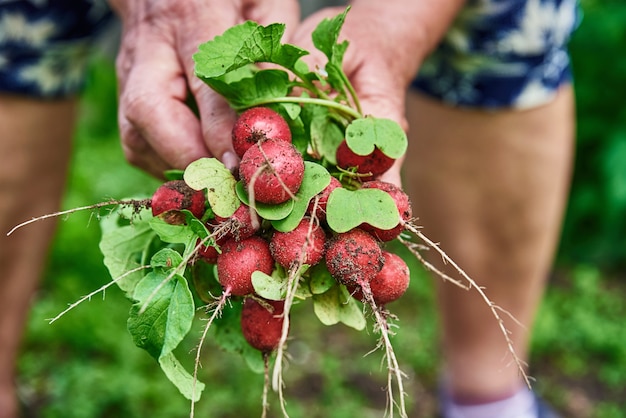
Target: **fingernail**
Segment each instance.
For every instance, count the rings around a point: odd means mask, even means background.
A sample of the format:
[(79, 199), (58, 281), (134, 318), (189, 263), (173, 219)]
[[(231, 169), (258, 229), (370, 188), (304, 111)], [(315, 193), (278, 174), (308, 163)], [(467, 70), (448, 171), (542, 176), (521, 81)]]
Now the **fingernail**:
[(238, 157), (235, 153), (231, 151), (226, 151), (222, 156), (222, 161), (225, 166), (231, 171), (233, 171), (237, 168), (239, 161)]

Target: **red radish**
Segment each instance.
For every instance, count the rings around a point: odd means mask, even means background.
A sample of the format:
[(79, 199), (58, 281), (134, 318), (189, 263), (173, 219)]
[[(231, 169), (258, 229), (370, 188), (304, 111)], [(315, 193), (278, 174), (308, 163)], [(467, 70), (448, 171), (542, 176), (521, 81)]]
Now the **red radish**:
[[(198, 191), (191, 188), (182, 180), (173, 180), (164, 183), (156, 189), (152, 197), (150, 204), (153, 216), (157, 216), (172, 211), (189, 210), (195, 217), (200, 218), (204, 215), (205, 209), (205, 196), (203, 191)], [(165, 215), (165, 219), (168, 223), (177, 224), (184, 223), (184, 218), (175, 213)]]
[[(385, 260), (382, 270), (369, 282), (370, 290), (373, 298), (377, 305), (384, 305), (392, 302), (400, 298), (408, 288), (410, 280), (410, 272), (408, 266), (400, 256), (383, 250), (383, 256)], [(354, 297), (365, 302), (360, 286), (356, 285), (352, 285), (347, 287)]]
[(223, 228), (219, 233), (218, 242), (232, 237), (237, 240), (242, 240), (255, 234), (259, 230), (260, 225), (254, 223), (250, 213), (250, 207), (242, 203), (241, 203), (235, 212), (228, 218), (216, 216), (214, 220), (220, 224), (215, 229)]
[(251, 346), (264, 353), (269, 353), (277, 348), (281, 338), (282, 334), (284, 306), (284, 301), (273, 301), (262, 299), (260, 303), (255, 298), (247, 297), (244, 302), (241, 317), (241, 326), (243, 335), (246, 340)]
[[(218, 250), (215, 246), (211, 245), (204, 244), (200, 248), (197, 253), (200, 258), (207, 262), (211, 264), (215, 264), (217, 262), (217, 258), (219, 254)], [(196, 242), (196, 245), (198, 245), (203, 241), (199, 238)]]
[(235, 123), (232, 130), (232, 139), (233, 147), (237, 155), (242, 158), (246, 150), (259, 141), (271, 138), (291, 142), (292, 140), (291, 132), (287, 123), (281, 115), (270, 108), (262, 107), (255, 107), (247, 110), (240, 114)]
[(336, 156), (337, 166), (346, 169), (356, 167), (356, 172), (365, 175), (360, 178), (367, 180), (379, 176), (388, 170), (393, 164), (395, 160), (392, 158), (384, 154), (380, 149), (376, 148), (374, 150), (371, 154), (363, 156), (355, 153), (348, 147), (346, 140), (343, 140), (336, 151)]
[[(329, 196), (332, 191), (337, 188), (342, 186), (339, 180), (332, 176), (329, 184), (318, 196), (317, 208), (315, 212), (315, 216), (323, 223), (326, 219), (326, 208)], [(311, 216), (313, 211), (314, 205), (314, 199), (312, 199), (307, 209), (307, 214)]]
[(301, 261), (300, 260), (303, 248), (306, 244), (305, 254), (302, 264), (314, 265), (320, 262), (324, 253), (326, 237), (324, 230), (316, 223), (311, 224), (311, 218), (305, 217), (301, 221), (296, 228), (288, 232), (275, 232), (270, 241), (270, 251), (275, 261), (285, 268), (289, 268)]
[(394, 201), (398, 210), (400, 222), (396, 227), (386, 230), (374, 227), (368, 224), (362, 224), (360, 227), (382, 241), (390, 241), (398, 237), (404, 229), (404, 224), (412, 218), (412, 207), (408, 195), (399, 187), (391, 183), (378, 180), (374, 180), (363, 183), (362, 188), (374, 188), (382, 190), (390, 194)]
[(370, 281), (380, 271), (383, 266), (384, 260), (382, 256), (382, 251), (376, 239), (368, 233), (360, 229), (356, 228), (347, 232), (338, 234), (329, 241), (327, 247), (325, 255), (325, 259), (327, 267), (332, 276), (345, 285), (355, 284), (361, 285)]
[(246, 186), (253, 188), (254, 200), (268, 204), (277, 204), (282, 203), (290, 199), (292, 195), (296, 193), (301, 185), (304, 174), (304, 161), (302, 156), (292, 144), (281, 140), (270, 139), (258, 143), (248, 149), (242, 158), (239, 169), (240, 175)]
[(250, 294), (254, 292), (251, 278), (253, 271), (260, 271), (268, 275), (272, 273), (274, 266), (274, 261), (271, 256), (268, 242), (259, 236), (253, 236), (240, 241), (233, 239), (226, 241), (220, 248), (222, 252), (217, 256), (217, 268), (218, 278), (225, 291), (236, 296), (242, 296)]

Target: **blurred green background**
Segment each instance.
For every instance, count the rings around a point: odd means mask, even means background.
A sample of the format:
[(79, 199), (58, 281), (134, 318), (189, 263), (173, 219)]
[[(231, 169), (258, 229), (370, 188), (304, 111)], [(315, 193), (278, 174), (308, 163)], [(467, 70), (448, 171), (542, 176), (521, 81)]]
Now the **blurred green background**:
[[(626, 263), (626, 4), (623, 0), (583, 1), (585, 17), (571, 44), (578, 105), (578, 151), (570, 200), (553, 277), (539, 315), (533, 341), (531, 374), (537, 378), (536, 389), (567, 417), (626, 418), (626, 336), (624, 299), (626, 284), (622, 271)], [(89, 213), (79, 213), (61, 221), (45, 276), (33, 307), (19, 363), (18, 385), (25, 417), (70, 418), (121, 417), (186, 417), (190, 406), (164, 376), (154, 361), (144, 352), (135, 348), (125, 327), (130, 304), (115, 287), (76, 308), (51, 326), (46, 322), (76, 300), (110, 280), (98, 248), (99, 224)], [(375, 345), (375, 336), (341, 326), (323, 327), (309, 313), (295, 317), (291, 364), (286, 372), (288, 405), (293, 417), (381, 417), (385, 402), (379, 352), (365, 356)], [(117, 136), (115, 79), (111, 61), (100, 57), (92, 66), (82, 105), (64, 208), (72, 208), (113, 198), (149, 194), (158, 183), (125, 163)], [(437, 325), (431, 280), (416, 264), (409, 293), (392, 308), (399, 317), (400, 331), (393, 341), (400, 363), (409, 374), (408, 387), (412, 417), (434, 417), (438, 360)], [(259, 416), (263, 376), (250, 372), (238, 357), (223, 353), (209, 342), (204, 351), (201, 378), (208, 386), (196, 409), (198, 417), (228, 417)], [(200, 330), (195, 329), (186, 345), (179, 349), (180, 357), (190, 358)], [(279, 411), (274, 400), (271, 412)]]

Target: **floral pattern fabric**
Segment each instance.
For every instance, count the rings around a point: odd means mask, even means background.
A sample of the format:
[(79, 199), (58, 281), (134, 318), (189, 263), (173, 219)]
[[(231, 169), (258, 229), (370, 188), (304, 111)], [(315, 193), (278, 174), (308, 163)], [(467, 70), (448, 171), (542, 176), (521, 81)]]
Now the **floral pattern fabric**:
[(112, 13), (104, 0), (0, 0), (0, 91), (44, 98), (57, 98), (75, 94), (82, 86), (88, 61), (96, 34), (104, 28), (112, 17)]
[(549, 102), (561, 85), (571, 81), (570, 59), (567, 50), (567, 43), (571, 34), (578, 24), (579, 14), (577, 0), (468, 0), (438, 47), (424, 62), (413, 86), (424, 93), (450, 104), (463, 107), (496, 108), (530, 108)]
[[(458, 106), (493, 108), (507, 107), (522, 108), (537, 106), (550, 100), (559, 86), (571, 79), (570, 62), (566, 46), (579, 18), (577, 0), (468, 0), (438, 47), (424, 62), (413, 86), (428, 95)], [(82, 85), (86, 67), (96, 34), (102, 30), (113, 16), (104, 0), (0, 0), (0, 91), (50, 98), (63, 97), (77, 92)]]

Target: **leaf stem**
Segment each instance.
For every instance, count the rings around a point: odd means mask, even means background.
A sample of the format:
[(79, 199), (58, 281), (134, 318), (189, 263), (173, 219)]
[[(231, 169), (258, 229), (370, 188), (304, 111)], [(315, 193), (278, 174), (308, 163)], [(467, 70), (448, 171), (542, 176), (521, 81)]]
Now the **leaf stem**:
[(248, 108), (271, 103), (283, 103), (314, 104), (324, 106), (336, 110), (340, 113), (354, 119), (360, 119), (364, 117), (360, 112), (346, 105), (328, 99), (305, 97), (292, 97), (287, 96), (281, 97), (265, 99), (255, 102), (244, 107), (235, 107), (235, 110), (240, 111)]
[(340, 73), (343, 80), (349, 92), (352, 99), (357, 112), (362, 115), (362, 110), (358, 96), (352, 84), (349, 80), (345, 73), (342, 70)]

